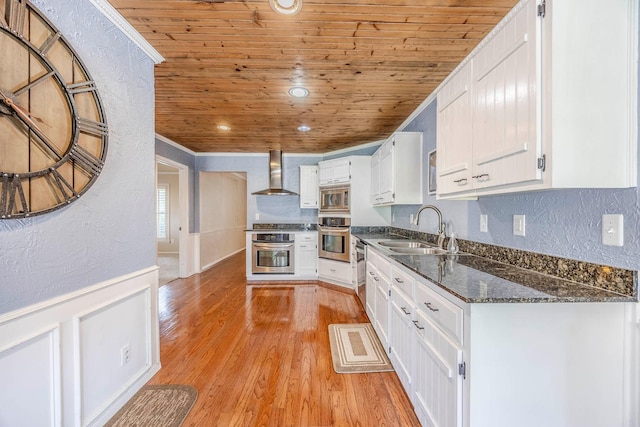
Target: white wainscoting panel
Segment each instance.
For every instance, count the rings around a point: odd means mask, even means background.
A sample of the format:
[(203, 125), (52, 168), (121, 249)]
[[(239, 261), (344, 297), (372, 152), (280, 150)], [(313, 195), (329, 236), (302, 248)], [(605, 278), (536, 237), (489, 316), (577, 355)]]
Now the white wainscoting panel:
[[(151, 368), (152, 360), (150, 337), (151, 333), (150, 286), (145, 287), (130, 294), (90, 309), (74, 318), (74, 337), (78, 371), (76, 377), (76, 406), (80, 411), (80, 425), (87, 425), (103, 412), (120, 395), (132, 384), (139, 379)], [(122, 351), (128, 346), (129, 359), (125, 363)]]
[(0, 426), (52, 426), (57, 427), (61, 425), (61, 402), (59, 324), (55, 324), (41, 331), (0, 348), (0, 370), (1, 374), (0, 388)]
[[(11, 312), (0, 315), (0, 426), (102, 426), (160, 369), (157, 290), (158, 284), (157, 266), (99, 283), (59, 297)], [(121, 367), (121, 347), (129, 345), (129, 361)]]

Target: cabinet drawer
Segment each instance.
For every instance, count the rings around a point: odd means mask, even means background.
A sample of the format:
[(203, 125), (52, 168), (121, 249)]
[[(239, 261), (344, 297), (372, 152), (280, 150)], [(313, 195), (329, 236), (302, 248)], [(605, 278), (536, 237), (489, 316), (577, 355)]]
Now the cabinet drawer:
[(447, 334), (458, 343), (463, 344), (463, 310), (459, 307), (432, 291), (424, 284), (418, 282), (415, 287), (415, 301), (419, 311), (421, 311)]
[(296, 242), (311, 242), (315, 243), (317, 240), (317, 234), (313, 233), (299, 233), (295, 236)]
[(380, 255), (374, 251), (367, 250), (367, 262), (372, 264), (377, 269), (379, 274), (383, 276), (387, 279), (390, 279), (391, 271), (391, 265), (389, 261), (385, 257)]
[(344, 283), (351, 283), (352, 272), (350, 263), (336, 261), (325, 259), (319, 258), (319, 268), (320, 276), (328, 279), (332, 279)]
[(415, 280), (413, 277), (392, 266), (391, 273), (391, 285), (399, 289), (409, 298), (413, 298), (413, 291)]

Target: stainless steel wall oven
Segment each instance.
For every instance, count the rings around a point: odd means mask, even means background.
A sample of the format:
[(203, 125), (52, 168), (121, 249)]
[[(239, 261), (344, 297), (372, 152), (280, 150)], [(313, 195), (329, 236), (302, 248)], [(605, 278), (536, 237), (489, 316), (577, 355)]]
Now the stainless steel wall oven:
[(294, 261), (295, 248), (294, 247), (294, 234), (284, 233), (257, 233), (252, 235), (252, 273), (257, 274), (294, 274), (294, 270), (295, 266)]
[(319, 220), (319, 236), (318, 253), (319, 257), (324, 258), (347, 262), (350, 261), (350, 218), (322, 217)]

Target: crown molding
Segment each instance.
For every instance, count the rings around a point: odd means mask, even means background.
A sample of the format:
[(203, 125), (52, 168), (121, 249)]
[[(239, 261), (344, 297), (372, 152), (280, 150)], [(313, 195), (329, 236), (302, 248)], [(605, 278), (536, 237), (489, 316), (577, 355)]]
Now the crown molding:
[(150, 58), (157, 64), (165, 61), (165, 58), (139, 33), (114, 7), (106, 0), (89, 0), (101, 13), (119, 29), (136, 45)]

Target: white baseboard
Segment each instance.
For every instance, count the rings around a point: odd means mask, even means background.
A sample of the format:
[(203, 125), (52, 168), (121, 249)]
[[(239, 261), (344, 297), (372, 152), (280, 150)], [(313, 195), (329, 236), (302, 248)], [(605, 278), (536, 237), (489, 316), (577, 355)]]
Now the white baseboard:
[(218, 263), (236, 254), (245, 250), (245, 248), (243, 247), (239, 249), (220, 258), (202, 267), (201, 272), (203, 272), (212, 267)]
[[(126, 401), (160, 369), (157, 290), (158, 284), (157, 268), (153, 267), (90, 286), (68, 294), (5, 314), (0, 317), (0, 392), (2, 404), (2, 419), (12, 425), (73, 426), (103, 425)], [(130, 346), (130, 359), (122, 365), (121, 352), (122, 346)]]

